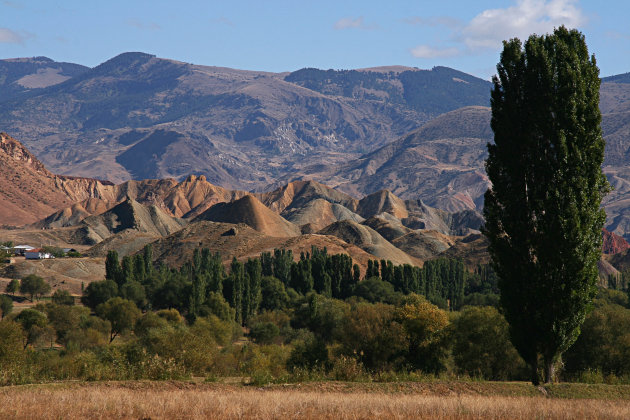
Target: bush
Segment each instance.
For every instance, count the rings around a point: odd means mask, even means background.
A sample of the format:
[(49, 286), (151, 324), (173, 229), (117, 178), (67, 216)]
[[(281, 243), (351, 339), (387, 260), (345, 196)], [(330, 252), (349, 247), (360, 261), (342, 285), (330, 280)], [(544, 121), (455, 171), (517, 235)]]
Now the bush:
[(509, 326), (501, 314), (493, 307), (468, 307), (454, 320), (451, 327), (453, 343), (452, 352), (455, 364), (459, 373), (491, 380), (522, 379), (522, 373), (527, 368), (510, 341), (509, 334)]
[(378, 370), (389, 369), (400, 364), (408, 346), (405, 332), (401, 324), (395, 320), (394, 306), (378, 303), (374, 304), (364, 303), (354, 304), (343, 320), (341, 332), (336, 338), (342, 347), (342, 354), (356, 358), (368, 369)]
[(401, 324), (408, 339), (408, 349), (407, 360), (414, 369), (419, 369), (429, 373), (437, 374), (447, 369), (445, 364), (448, 353), (447, 328), (449, 324), (448, 316), (445, 311), (426, 301), (423, 297), (416, 295), (411, 295), (405, 298), (406, 303), (396, 311), (396, 319)]
[(71, 306), (75, 304), (75, 301), (73, 296), (66, 290), (58, 289), (53, 293), (52, 298), (52, 302), (58, 305), (64, 305)]
[(373, 303), (380, 302), (392, 304), (398, 303), (401, 299), (402, 295), (394, 290), (394, 287), (391, 283), (384, 281), (377, 277), (371, 277), (356, 284), (354, 288), (353, 295), (364, 299)]
[(12, 299), (7, 296), (3, 295), (0, 295), (0, 320), (4, 319), (4, 318), (12, 312), (13, 308), (13, 303)]
[(113, 280), (103, 280), (105, 281), (91, 282), (84, 291), (83, 296), (81, 300), (84, 305), (94, 310), (99, 305), (108, 301), (108, 300), (118, 296), (118, 286)]
[(251, 326), (249, 335), (256, 342), (260, 344), (270, 344), (274, 342), (278, 337), (280, 333), (280, 329), (274, 323), (268, 322), (257, 322)]
[(324, 342), (312, 335), (305, 341), (299, 341), (295, 343), (286, 364), (287, 368), (291, 370), (302, 368), (310, 369), (311, 370), (317, 368), (325, 368), (329, 365), (328, 351)]

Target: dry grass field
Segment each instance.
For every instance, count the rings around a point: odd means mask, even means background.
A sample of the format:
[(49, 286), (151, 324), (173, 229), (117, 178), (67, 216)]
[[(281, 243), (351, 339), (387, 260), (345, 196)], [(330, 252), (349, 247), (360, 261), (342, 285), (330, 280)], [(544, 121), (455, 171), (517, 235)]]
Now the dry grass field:
[(259, 419), (303, 418), (308, 419), (356, 419), (379, 418), (393, 419), (416, 418), (447, 419), (573, 419), (577, 418), (600, 419), (630, 419), (630, 401), (626, 397), (607, 399), (567, 399), (545, 396), (531, 386), (516, 387), (504, 393), (531, 394), (536, 396), (483, 395), (493, 391), (480, 386), (474, 394), (475, 387), (463, 387), (458, 394), (458, 387), (440, 385), (412, 386), (338, 385), (334, 384), (274, 386), (261, 388), (215, 384), (194, 384), (182, 382), (124, 382), (120, 383), (55, 384), (0, 388), (0, 418), (23, 419), (31, 418), (54, 419), (84, 418), (173, 419), (201, 418), (218, 419), (254, 418)]

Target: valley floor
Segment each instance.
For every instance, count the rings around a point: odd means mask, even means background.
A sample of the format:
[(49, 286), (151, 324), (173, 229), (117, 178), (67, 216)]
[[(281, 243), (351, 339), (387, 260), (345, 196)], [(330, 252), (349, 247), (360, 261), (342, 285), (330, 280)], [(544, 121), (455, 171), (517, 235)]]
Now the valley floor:
[(525, 383), (475, 382), (440, 381), (424, 383), (354, 383), (332, 382), (266, 386), (258, 387), (218, 383), (130, 381), (126, 382), (83, 383), (74, 382), (10, 387), (0, 388), (0, 418), (153, 418), (177, 419), (184, 418), (248, 418), (265, 419), (288, 418), (324, 419), (403, 418), (460, 419), (529, 419), (534, 418), (557, 419), (580, 418), (599, 419), (617, 419), (630, 418), (630, 386), (571, 384), (560, 384), (537, 388)]

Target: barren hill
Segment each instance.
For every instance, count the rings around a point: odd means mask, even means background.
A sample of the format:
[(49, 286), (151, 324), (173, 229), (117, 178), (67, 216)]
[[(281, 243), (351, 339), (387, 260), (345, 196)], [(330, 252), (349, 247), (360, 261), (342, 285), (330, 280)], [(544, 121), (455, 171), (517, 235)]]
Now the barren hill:
[(420, 262), (411, 257), (390, 243), (377, 232), (368, 226), (362, 225), (350, 220), (345, 220), (334, 223), (319, 231), (318, 234), (335, 236), (346, 242), (357, 246), (380, 259), (390, 260), (396, 264), (407, 264), (418, 265)]
[(345, 207), (339, 204), (331, 202), (321, 198), (316, 199), (308, 202), (303, 206), (299, 207), (293, 207), (289, 210), (286, 210), (282, 213), (287, 220), (300, 227), (303, 233), (313, 233), (335, 222), (345, 220), (352, 220), (359, 223), (363, 222), (364, 218)]
[(297, 208), (302, 208), (310, 202), (317, 199), (322, 199), (334, 204), (338, 204), (343, 206), (352, 211), (356, 211), (359, 202), (354, 198), (340, 191), (333, 189), (326, 185), (310, 180), (293, 181), (270, 192), (262, 193), (257, 195), (261, 202), (274, 211), (281, 214), (285, 213)]
[(154, 260), (173, 265), (177, 265), (192, 258), (193, 251), (200, 247), (208, 248), (212, 252), (219, 252), (227, 264), (233, 255), (240, 259), (259, 256), (261, 252), (268, 252), (277, 249), (291, 249), (298, 260), (300, 252), (310, 252), (313, 245), (322, 248), (326, 247), (329, 253), (348, 253), (364, 270), (368, 260), (374, 258), (358, 247), (347, 243), (333, 236), (311, 234), (287, 238), (266, 235), (244, 224), (237, 225), (226, 223), (200, 221), (191, 223), (178, 232), (153, 243), (153, 252)]
[(144, 206), (129, 198), (111, 209), (99, 215), (89, 216), (82, 221), (80, 226), (85, 235), (87, 242), (97, 243), (117, 233), (127, 230), (132, 230), (148, 234), (154, 235), (155, 237), (166, 236), (179, 230), (186, 223), (181, 220), (171, 217), (155, 206)]
[(230, 203), (218, 203), (196, 217), (193, 221), (210, 221), (236, 224), (243, 223), (262, 233), (270, 236), (287, 237), (300, 235), (300, 228), (273, 212), (252, 195), (247, 195), (242, 198)]
[(388, 213), (399, 219), (407, 218), (409, 215), (404, 201), (397, 197), (388, 190), (380, 190), (365, 197), (359, 201), (357, 212), (366, 218), (377, 215), (381, 213)]
[(111, 188), (113, 184), (93, 179), (68, 177), (55, 175), (48, 171), (40, 161), (28, 150), (21, 143), (4, 133), (0, 133), (0, 200), (0, 224), (15, 226), (34, 222), (41, 218), (49, 215), (59, 209), (101, 194)]

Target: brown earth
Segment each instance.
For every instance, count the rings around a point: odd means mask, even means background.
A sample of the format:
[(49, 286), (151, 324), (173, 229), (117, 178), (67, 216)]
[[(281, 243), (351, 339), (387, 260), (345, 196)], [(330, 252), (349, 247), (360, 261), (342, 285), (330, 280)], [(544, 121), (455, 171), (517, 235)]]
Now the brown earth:
[(191, 223), (172, 235), (160, 239), (153, 243), (153, 252), (154, 260), (163, 262), (169, 265), (180, 265), (185, 261), (190, 260), (195, 249), (202, 248), (207, 248), (212, 252), (219, 252), (223, 257), (226, 264), (230, 262), (232, 256), (242, 259), (258, 257), (263, 252), (271, 252), (275, 249), (291, 249), (298, 260), (301, 252), (310, 252), (313, 245), (319, 248), (326, 248), (330, 254), (346, 253), (352, 257), (355, 262), (365, 269), (368, 260), (374, 257), (356, 246), (347, 243), (333, 236), (314, 234), (307, 234), (289, 238), (266, 235), (244, 224), (234, 224), (205, 221), (200, 221)]
[(318, 234), (335, 236), (348, 243), (353, 244), (379, 259), (391, 260), (395, 264), (404, 264), (421, 265), (421, 261), (414, 258), (397, 248), (384, 238), (377, 232), (369, 227), (350, 220), (345, 220), (334, 223), (319, 231)]
[(246, 224), (256, 230), (267, 235), (272, 236), (284, 237), (297, 236), (301, 233), (299, 227), (293, 224), (268, 208), (256, 198), (252, 195), (248, 195), (229, 203), (219, 203), (210, 208), (192, 220), (194, 221), (211, 221), (237, 224), (242, 223)]

